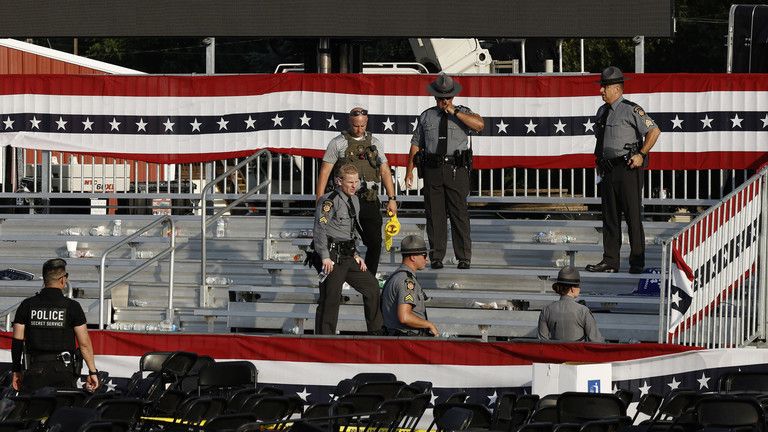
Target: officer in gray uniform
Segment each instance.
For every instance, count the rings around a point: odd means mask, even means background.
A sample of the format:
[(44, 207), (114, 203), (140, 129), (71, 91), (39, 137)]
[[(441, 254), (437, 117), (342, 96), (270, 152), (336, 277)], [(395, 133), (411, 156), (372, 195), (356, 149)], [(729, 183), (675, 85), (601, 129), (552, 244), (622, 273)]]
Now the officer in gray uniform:
[(642, 168), (647, 166), (649, 153), (655, 144), (660, 134), (659, 128), (640, 106), (623, 98), (624, 75), (617, 67), (608, 67), (601, 73), (600, 88), (601, 96), (605, 104), (600, 107), (596, 115), (597, 120), (595, 129), (596, 139), (595, 153), (597, 170), (602, 179), (599, 184), (602, 205), (604, 254), (602, 260), (597, 264), (587, 266), (586, 270), (592, 272), (616, 272), (620, 269), (621, 225), (622, 214), (627, 222), (631, 250), (629, 258), (630, 273), (642, 273), (645, 265), (645, 237), (642, 222), (642, 195), (643, 177)]
[(538, 337), (542, 340), (565, 341), (604, 342), (591, 311), (585, 306), (576, 302), (576, 298), (580, 292), (580, 276), (578, 270), (571, 266), (566, 266), (559, 272), (552, 289), (560, 295), (560, 299), (544, 307), (539, 315), (538, 326)]
[(459, 261), (458, 269), (469, 269), (471, 261), (471, 248), (470, 225), (467, 207), (467, 198), (469, 194), (472, 152), (470, 147), (469, 136), (470, 132), (480, 132), (484, 127), (484, 122), (481, 116), (472, 112), (469, 108), (453, 105), (453, 98), (463, 89), (460, 84), (445, 74), (440, 74), (427, 88), (428, 92), (435, 97), (436, 105), (421, 113), (411, 141), (406, 177), (406, 185), (409, 189), (413, 183), (413, 169), (416, 164), (425, 183), (424, 192), (427, 234), (432, 252), (430, 259), (432, 269), (444, 268), (443, 260), (446, 254), (447, 244), (447, 216), (450, 217), (454, 252)]
[(359, 184), (358, 170), (350, 163), (339, 168), (335, 181), (337, 186), (335, 190), (322, 196), (315, 213), (314, 234), (314, 248), (322, 261), (319, 305), (316, 312), (315, 325), (315, 334), (335, 335), (336, 331), (343, 283), (346, 282), (362, 294), (364, 311), (367, 329), (370, 334), (383, 334), (380, 307), (380, 295), (378, 283), (373, 275), (367, 271), (366, 264), (356, 251), (356, 231), (360, 231), (358, 218), (359, 200), (355, 193)]
[(92, 345), (88, 332), (84, 313), (79, 303), (64, 296), (63, 291), (67, 285), (66, 261), (62, 259), (53, 259), (45, 262), (42, 269), (44, 288), (36, 295), (26, 299), (19, 305), (14, 319), (11, 351), (13, 375), (12, 384), (14, 389), (29, 393), (43, 387), (52, 387), (66, 389), (75, 389), (75, 376), (80, 376), (82, 363), (80, 357), (85, 361), (89, 370), (85, 385), (86, 390), (93, 391), (99, 387), (98, 371), (95, 364)]
[(396, 336), (435, 336), (439, 334), (437, 327), (427, 319), (427, 313), (425, 304), (426, 296), (416, 278), (415, 272), (426, 267), (428, 252), (425, 241), (418, 235), (409, 235), (403, 239), (401, 243), (402, 265), (390, 276), (385, 285), (382, 294), (382, 312), (386, 334)]
[(387, 210), (392, 216), (397, 214), (396, 196), (389, 165), (379, 140), (366, 131), (368, 120), (368, 110), (358, 105), (349, 112), (349, 129), (332, 139), (328, 145), (324, 155), (316, 187), (316, 195), (318, 200), (326, 191), (332, 171), (347, 163), (355, 165), (360, 175), (361, 186), (357, 193), (360, 200), (359, 218), (361, 229), (361, 240), (366, 247), (365, 262), (369, 272), (376, 274), (381, 254), (383, 221), (379, 196), (379, 183), (383, 184), (388, 197)]

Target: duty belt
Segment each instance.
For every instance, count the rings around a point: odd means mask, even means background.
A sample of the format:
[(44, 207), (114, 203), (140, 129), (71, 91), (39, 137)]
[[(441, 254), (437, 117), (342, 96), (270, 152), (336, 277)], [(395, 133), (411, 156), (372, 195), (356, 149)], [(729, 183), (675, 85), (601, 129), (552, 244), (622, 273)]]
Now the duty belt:
[(354, 256), (356, 249), (355, 240), (346, 240), (340, 241), (328, 238), (329, 251), (333, 251), (337, 252), (341, 256)]
[(447, 164), (456, 165), (456, 158), (452, 155), (445, 155), (431, 154), (429, 153), (425, 155), (425, 162), (427, 166), (438, 167)]
[(48, 353), (32, 354), (28, 354), (30, 363), (41, 362), (49, 362), (58, 361), (62, 362), (66, 365), (68, 365), (72, 362), (74, 355), (68, 351), (64, 351), (59, 353)]
[(391, 336), (431, 336), (428, 330), (424, 329), (394, 329), (386, 327), (384, 329), (386, 335)]

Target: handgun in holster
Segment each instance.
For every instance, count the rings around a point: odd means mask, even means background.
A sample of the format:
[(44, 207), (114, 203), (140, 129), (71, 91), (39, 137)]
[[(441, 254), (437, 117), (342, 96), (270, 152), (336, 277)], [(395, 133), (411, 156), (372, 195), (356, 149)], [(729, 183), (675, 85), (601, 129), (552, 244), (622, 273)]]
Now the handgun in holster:
[[(623, 148), (628, 151), (625, 157), (627, 162), (635, 155), (640, 153), (641, 143), (639, 142), (635, 142), (633, 143), (629, 143), (625, 144)], [(645, 169), (648, 165), (649, 157), (648, 155), (642, 156), (643, 158), (643, 163), (641, 167)]]
[(312, 241), (309, 246), (306, 252), (306, 257), (303, 264), (310, 267), (314, 268), (318, 273), (318, 274), (322, 272), (322, 259), (319, 253), (315, 249), (314, 241)]
[(425, 157), (426, 153), (423, 147), (417, 152), (415, 153), (414, 158), (414, 166), (416, 167), (419, 178), (423, 178), (424, 166), (426, 162)]

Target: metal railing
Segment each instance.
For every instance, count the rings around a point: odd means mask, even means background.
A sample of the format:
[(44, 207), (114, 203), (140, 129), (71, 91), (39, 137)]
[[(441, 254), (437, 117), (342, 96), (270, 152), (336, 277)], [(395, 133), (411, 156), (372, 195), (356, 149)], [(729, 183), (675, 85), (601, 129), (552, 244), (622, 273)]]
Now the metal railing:
[[(168, 310), (167, 319), (173, 323), (173, 303), (174, 273), (176, 238), (176, 230), (175, 223), (172, 217), (166, 215), (161, 217), (139, 229), (134, 233), (107, 249), (103, 254), (100, 261), (99, 288), (99, 329), (104, 329), (104, 307), (105, 293), (109, 291), (118, 284), (126, 280), (167, 255), (170, 254), (169, 263), (168, 300)], [(115, 280), (105, 287), (106, 260), (109, 254), (132, 241), (157, 226), (166, 223), (170, 226), (170, 246), (144, 262), (127, 273), (119, 277)]]
[[(13, 149), (11, 153), (17, 164), (5, 164), (5, 155), (0, 153), (0, 172), (10, 165), (23, 176), (20, 185), (3, 182), (0, 198), (13, 198), (14, 204), (0, 203), (5, 208), (44, 210), (47, 200), (53, 198), (66, 202), (68, 207), (102, 211), (124, 210), (150, 206), (156, 209), (178, 212), (196, 212), (200, 188), (210, 179), (240, 163), (240, 159), (224, 160), (212, 162), (166, 165), (95, 156), (75, 155), (59, 152), (36, 152)], [(595, 169), (547, 169), (503, 168), (473, 171), (469, 202), (511, 204), (562, 204), (597, 205), (600, 201), (595, 183)], [(754, 172), (750, 170), (647, 170), (645, 174), (643, 201), (646, 206), (673, 206), (706, 207), (713, 205), (749, 178)], [(273, 199), (281, 201), (314, 200), (316, 179), (319, 172), (319, 159), (277, 154), (274, 158)], [(246, 187), (265, 176), (263, 165), (247, 163), (242, 169), (232, 172), (233, 182), (224, 182), (219, 192), (211, 195), (210, 199), (235, 199), (239, 197), (237, 182), (245, 183)], [(418, 201), (422, 199), (419, 190), (404, 189), (405, 168), (396, 167), (393, 176), (400, 201)]]
[[(272, 153), (264, 149), (255, 153), (224, 172), (206, 185), (200, 195), (201, 215), (201, 277), (200, 282), (201, 290), (200, 303), (201, 307), (206, 307), (208, 303), (207, 282), (207, 226), (219, 219), (222, 215), (243, 202), (260, 190), (266, 187), (265, 234), (263, 252), (263, 259), (268, 259), (271, 255), (271, 243), (270, 239), (271, 219), (272, 181)], [(266, 179), (252, 187), (244, 193), (239, 195), (235, 200), (219, 210), (210, 217), (207, 217), (207, 200), (209, 191), (224, 179), (236, 173), (255, 159), (259, 159), (262, 155), (266, 155), (267, 165), (267, 172)]]
[(662, 261), (659, 342), (703, 346), (708, 348), (742, 346), (766, 337), (766, 308), (768, 280), (768, 241), (764, 232), (768, 226), (768, 167), (737, 188), (718, 204), (700, 215), (687, 226), (662, 244)]

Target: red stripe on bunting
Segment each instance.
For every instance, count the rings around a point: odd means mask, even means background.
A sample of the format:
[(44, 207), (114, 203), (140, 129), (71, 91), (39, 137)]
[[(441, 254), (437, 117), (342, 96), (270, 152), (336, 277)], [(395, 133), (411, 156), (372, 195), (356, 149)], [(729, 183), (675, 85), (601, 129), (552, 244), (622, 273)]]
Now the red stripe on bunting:
[[(391, 338), (327, 338), (237, 335), (227, 334), (141, 334), (128, 332), (90, 331), (96, 355), (139, 356), (150, 351), (189, 351), (219, 359), (240, 359), (272, 361), (373, 364), (429, 364), (482, 366), (529, 365), (535, 362), (606, 362), (636, 359), (689, 351), (699, 348), (664, 344), (602, 344), (568, 343), (557, 344), (543, 343), (502, 343), (442, 340), (407, 340)], [(0, 338), (0, 348), (10, 349), (11, 333), (1, 333)]]
[[(194, 97), (256, 95), (273, 92), (304, 91), (355, 94), (414, 96), (428, 95), (426, 87), (435, 77), (434, 75), (373, 75), (351, 74), (273, 74), (267, 75), (171, 76), (166, 75), (134, 76), (21, 75), (5, 75), (0, 82), (0, 94), (36, 94), (102, 96), (171, 96)], [(570, 76), (504, 76), (461, 76), (456, 79), (464, 88), (459, 96), (496, 97), (544, 97), (599, 96), (598, 75)], [(732, 91), (768, 91), (768, 74), (626, 74), (625, 93)]]
[[(681, 169), (683, 162), (686, 169), (722, 169), (732, 166), (756, 166), (768, 160), (768, 154), (761, 152), (707, 152), (695, 153), (697, 166), (690, 166), (690, 153), (674, 152), (656, 152), (648, 169), (661, 170)], [(490, 169), (515, 167), (540, 168), (594, 168), (595, 159), (593, 154), (580, 153), (555, 156), (477, 156), (473, 157), (473, 169)], [(234, 152), (153, 154), (130, 153), (94, 152), (82, 153), (88, 155), (119, 158), (126, 158), (157, 163), (192, 163), (249, 156), (260, 149), (259, 148)], [(323, 156), (325, 150), (293, 148), (270, 148), (272, 152), (292, 155), (319, 158)], [(387, 158), (390, 166), (405, 166), (407, 162), (407, 154), (388, 153)]]

